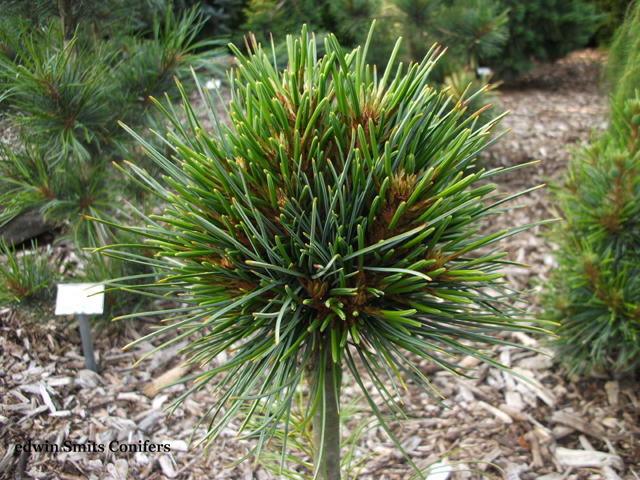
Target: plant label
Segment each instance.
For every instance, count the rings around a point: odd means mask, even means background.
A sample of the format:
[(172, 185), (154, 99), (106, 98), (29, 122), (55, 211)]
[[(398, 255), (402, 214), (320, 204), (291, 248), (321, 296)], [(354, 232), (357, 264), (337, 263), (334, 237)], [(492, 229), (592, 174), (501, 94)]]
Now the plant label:
[(60, 315), (83, 314), (90, 315), (103, 313), (104, 297), (104, 285), (96, 285), (89, 283), (76, 283), (72, 284), (58, 284), (55, 311), (55, 315)]

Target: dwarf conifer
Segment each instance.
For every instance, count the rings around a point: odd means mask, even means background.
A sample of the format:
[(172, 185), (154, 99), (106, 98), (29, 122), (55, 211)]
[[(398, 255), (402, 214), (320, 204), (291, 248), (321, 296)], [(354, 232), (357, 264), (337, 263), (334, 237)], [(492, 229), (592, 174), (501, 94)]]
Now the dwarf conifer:
[[(161, 183), (133, 164), (136, 181), (167, 204), (163, 214), (145, 218), (146, 227), (120, 227), (140, 236), (140, 248), (153, 251), (156, 256), (121, 254), (118, 245), (97, 250), (104, 254), (150, 265), (155, 271), (141, 292), (158, 297), (175, 295), (183, 305), (160, 313), (168, 324), (140, 341), (174, 329), (178, 335), (161, 347), (198, 333), (199, 338), (186, 348), (191, 362), (205, 369), (183, 380), (188, 388), (172, 405), (177, 406), (192, 392), (214, 383), (209, 428), (201, 442), (212, 443), (237, 414), (249, 411), (237, 437), (258, 439), (249, 454), (259, 455), (268, 439), (278, 431), (286, 446), (292, 402), (301, 378), (309, 384), (304, 424), (313, 423), (315, 472), (320, 478), (339, 479), (340, 448), (338, 414), (342, 373), (346, 370), (378, 418), (382, 419), (377, 394), (397, 417), (402, 415), (398, 401), (409, 380), (438, 403), (441, 399), (421, 370), (409, 358), (413, 354), (458, 373), (455, 354), (467, 354), (501, 368), (482, 347), (508, 343), (497, 334), (508, 331), (542, 331), (521, 321), (521, 312), (508, 305), (516, 294), (501, 279), (506, 253), (500, 251), (500, 241), (530, 227), (520, 226), (487, 234), (479, 227), (483, 219), (501, 213), (501, 205), (520, 194), (497, 198), (489, 178), (510, 169), (473, 170), (475, 157), (491, 142), (488, 138), (502, 116), (481, 125), (477, 113), (465, 116), (465, 98), (448, 108), (448, 94), (430, 87), (429, 74), (440, 56), (434, 47), (420, 63), (386, 69), (383, 75), (366, 62), (368, 43), (345, 54), (333, 35), (326, 36), (323, 56), (318, 56), (315, 38), (303, 29), (301, 38), (287, 37), (288, 68), (278, 72), (275, 55), (254, 42), (247, 56), (233, 46), (238, 67), (228, 73), (233, 97), (229, 106), (230, 126), (218, 121), (208, 90), (200, 90), (209, 109), (213, 133), (203, 129), (183, 89), (184, 112), (178, 113), (156, 102), (173, 124), (168, 135), (160, 134), (172, 151), (167, 158), (131, 130), (151, 158), (166, 170)], [(222, 352), (232, 352), (221, 366), (210, 362)], [(394, 438), (387, 424), (381, 421), (381, 426)]]

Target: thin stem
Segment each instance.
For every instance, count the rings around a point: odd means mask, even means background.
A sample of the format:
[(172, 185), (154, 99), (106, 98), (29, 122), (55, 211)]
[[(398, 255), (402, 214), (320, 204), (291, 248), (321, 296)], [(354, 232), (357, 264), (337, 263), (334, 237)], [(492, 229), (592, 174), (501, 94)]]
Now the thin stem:
[(65, 45), (72, 39), (75, 32), (75, 23), (73, 15), (72, 6), (72, 0), (58, 0), (58, 5), (61, 22), (61, 26), (65, 43)]
[[(324, 408), (318, 408), (314, 414), (313, 425), (313, 436), (314, 468), (320, 464), (317, 480), (340, 480), (340, 421), (337, 401), (339, 397), (339, 393), (341, 373), (341, 365), (333, 365), (330, 349), (326, 349), (326, 353), (324, 384)], [(338, 398), (334, 387), (334, 367), (338, 380)], [(312, 379), (307, 376), (310, 386)], [(324, 424), (324, 439), (323, 436), (323, 422)]]

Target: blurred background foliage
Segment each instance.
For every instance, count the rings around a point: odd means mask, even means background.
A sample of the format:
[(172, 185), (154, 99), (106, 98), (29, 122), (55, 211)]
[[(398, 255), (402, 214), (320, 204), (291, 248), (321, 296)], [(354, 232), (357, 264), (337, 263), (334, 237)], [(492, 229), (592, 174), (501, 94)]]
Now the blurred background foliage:
[[(135, 203), (144, 212), (149, 213), (156, 207), (154, 197), (124, 175), (128, 162), (156, 171), (118, 122), (134, 126), (139, 130), (164, 130), (168, 125), (149, 108), (151, 96), (172, 98), (178, 93), (174, 77), (180, 78), (189, 86), (191, 67), (207, 75), (222, 75), (215, 62), (224, 52), (220, 47), (227, 39), (205, 39), (200, 35), (208, 20), (197, 6), (181, 9), (161, 1), (132, 2), (123, 0), (107, 2), (79, 1), (14, 1), (0, 3), (0, 106), (7, 126), (0, 148), (0, 231), (7, 242), (4, 254), (21, 242), (21, 230), (38, 229), (38, 223), (57, 228), (73, 251), (76, 267), (68, 273), (76, 281), (99, 281), (116, 276), (133, 276), (132, 283), (140, 283), (136, 275), (149, 274), (148, 270), (86, 253), (83, 249), (124, 241), (111, 227), (84, 221), (80, 215), (88, 215), (111, 221), (127, 221), (124, 199)], [(134, 296), (114, 291), (107, 295), (107, 316), (121, 309), (135, 308), (126, 301)], [(20, 271), (10, 267), (22, 264), (12, 249), (13, 260), (1, 274), (5, 278)], [(35, 210), (40, 214), (28, 224), (20, 223), (21, 216)], [(148, 140), (162, 149), (162, 143), (149, 133)], [(16, 288), (12, 300), (20, 299), (22, 288)]]
[(294, 33), (300, 24), (305, 23), (316, 33), (334, 32), (346, 47), (363, 44), (371, 22), (377, 20), (377, 44), (370, 52), (370, 63), (381, 65), (391, 52), (394, 42), (389, 42), (381, 32), (389, 32), (389, 38), (401, 36), (406, 39), (398, 62), (419, 61), (435, 41), (447, 46), (451, 51), (447, 63), (489, 66), (499, 72), (516, 73), (531, 68), (533, 60), (547, 61), (561, 58), (572, 50), (594, 42), (596, 33), (605, 42), (608, 38), (603, 29), (605, 25), (614, 28), (622, 22), (625, 2), (601, 0), (535, 0), (524, 2), (513, 0), (348, 0), (309, 2), (301, 0), (248, 0), (242, 8), (243, 21), (234, 37), (237, 44), (243, 44), (242, 36), (251, 30), (260, 41), (267, 45), (272, 34), (276, 45), (284, 41), (286, 34)]
[(531, 68), (534, 61), (555, 61), (565, 56), (570, 52), (588, 44), (596, 30), (597, 23), (601, 18), (592, 4), (579, 0), (530, 0), (523, 2), (516, 0), (500, 0), (500, 5), (508, 11), (508, 40), (500, 52), (485, 58), (488, 63), (504, 75), (512, 77)]
[(600, 17), (596, 25), (596, 30), (590, 42), (592, 45), (596, 45), (604, 47), (608, 46), (612, 40), (616, 31), (622, 24), (632, 0), (589, 0), (589, 3), (594, 6)]

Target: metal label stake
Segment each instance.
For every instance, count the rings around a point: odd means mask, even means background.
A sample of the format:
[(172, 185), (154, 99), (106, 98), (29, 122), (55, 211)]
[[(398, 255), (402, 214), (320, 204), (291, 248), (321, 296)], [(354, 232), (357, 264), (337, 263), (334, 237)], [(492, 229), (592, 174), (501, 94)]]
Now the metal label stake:
[(83, 314), (78, 314), (78, 320), (81, 337), (84, 357), (87, 369), (97, 372), (97, 368), (94, 353), (91, 333), (89, 321), (87, 316)]
[(104, 285), (97, 285), (85, 283), (79, 284), (57, 284), (57, 293), (55, 315), (77, 315), (82, 342), (83, 352), (85, 359), (86, 368), (93, 371), (97, 371), (97, 367), (94, 354), (93, 345), (88, 315), (102, 314), (104, 302)]

